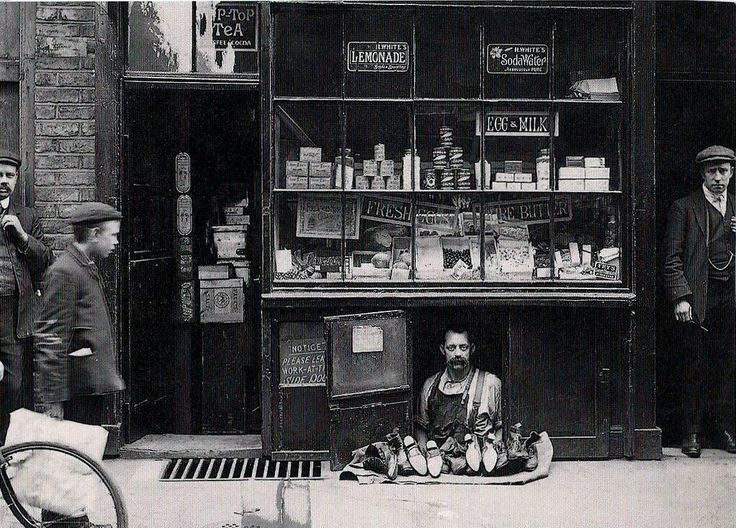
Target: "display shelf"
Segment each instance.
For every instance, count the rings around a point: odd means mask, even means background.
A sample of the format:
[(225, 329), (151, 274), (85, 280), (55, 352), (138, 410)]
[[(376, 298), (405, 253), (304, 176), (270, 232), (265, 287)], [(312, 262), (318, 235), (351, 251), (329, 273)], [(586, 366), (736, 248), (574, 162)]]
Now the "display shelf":
[(303, 189), (281, 188), (275, 188), (271, 190), (275, 193), (281, 193), (285, 194), (292, 193), (315, 194), (333, 194), (342, 192), (342, 189)]
[(623, 105), (625, 101), (619, 100), (600, 100), (588, 99), (566, 98), (557, 98), (550, 101), (555, 104), (573, 104), (614, 105)]

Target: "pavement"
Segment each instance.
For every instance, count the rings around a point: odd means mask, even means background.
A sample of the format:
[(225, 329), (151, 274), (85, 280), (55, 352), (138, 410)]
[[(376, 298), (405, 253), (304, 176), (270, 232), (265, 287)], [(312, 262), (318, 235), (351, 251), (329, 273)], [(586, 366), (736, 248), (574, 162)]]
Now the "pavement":
[(329, 473), (321, 480), (213, 482), (160, 482), (159, 478), (166, 461), (146, 459), (108, 459), (103, 463), (123, 490), (128, 509), (131, 528), (224, 528), (327, 527), (331, 528), (372, 527), (502, 527), (506, 528), (551, 527), (569, 528), (622, 527), (735, 527), (736, 521), (736, 456), (717, 450), (704, 450), (701, 459), (689, 459), (674, 449), (665, 449), (661, 461), (606, 460), (602, 461), (554, 461), (548, 478), (521, 486), (495, 485), (475, 486), (434, 483), (429, 485), (360, 484), (337, 480), (337, 473)]

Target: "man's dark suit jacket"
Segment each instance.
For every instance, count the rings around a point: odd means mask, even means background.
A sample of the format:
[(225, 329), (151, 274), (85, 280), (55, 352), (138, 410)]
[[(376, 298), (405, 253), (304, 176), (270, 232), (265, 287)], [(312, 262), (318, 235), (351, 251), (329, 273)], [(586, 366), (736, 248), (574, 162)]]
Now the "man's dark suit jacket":
[(44, 272), (52, 259), (52, 254), (50, 250), (44, 243), (44, 234), (40, 221), (32, 208), (16, 205), (11, 200), (6, 214), (16, 215), (28, 237), (28, 244), (24, 252), (20, 251), (10, 236), (5, 237), (16, 279), (18, 296), (16, 338), (23, 339), (31, 336), (33, 328), (34, 315), (34, 305), (37, 301), (36, 293), (41, 287)]
[[(64, 402), (81, 395), (98, 395), (121, 391), (126, 388), (117, 368), (116, 346), (110, 316), (102, 282), (96, 266), (72, 244), (71, 244), (47, 271), (41, 313), (38, 319), (34, 336), (35, 364), (38, 375), (38, 396), (42, 403)], [(70, 354), (88, 348), (91, 354), (78, 356)]]
[[(692, 194), (674, 202), (670, 211), (664, 265), (664, 286), (668, 300), (673, 302), (686, 297), (691, 303), (694, 314), (700, 323), (704, 320), (706, 307), (709, 268), (708, 253), (706, 246), (708, 205), (702, 187)], [(734, 196), (729, 194), (728, 202), (736, 212)], [(733, 252), (735, 238), (732, 234), (730, 245)], [(726, 218), (726, 222), (730, 223), (730, 219)]]

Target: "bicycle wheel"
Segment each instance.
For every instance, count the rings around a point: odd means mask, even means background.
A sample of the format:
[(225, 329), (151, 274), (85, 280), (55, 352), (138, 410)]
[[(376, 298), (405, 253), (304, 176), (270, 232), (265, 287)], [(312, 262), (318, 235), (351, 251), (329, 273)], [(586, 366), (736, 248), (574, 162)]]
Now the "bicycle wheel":
[(0, 448), (0, 489), (8, 507), (6, 512), (0, 512), (0, 524), (14, 528), (10, 515), (17, 520), (16, 526), (30, 528), (92, 528), (96, 527), (115, 528), (127, 528), (127, 514), (120, 490), (99, 464), (84, 454), (66, 446), (51, 443), (29, 442)]

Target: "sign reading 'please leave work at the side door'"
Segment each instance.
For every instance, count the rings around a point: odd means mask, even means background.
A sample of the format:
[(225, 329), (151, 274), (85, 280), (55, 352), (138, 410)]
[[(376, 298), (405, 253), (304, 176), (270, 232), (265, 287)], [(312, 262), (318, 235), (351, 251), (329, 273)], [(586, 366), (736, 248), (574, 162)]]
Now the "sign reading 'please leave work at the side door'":
[(324, 339), (314, 338), (287, 340), (280, 344), (280, 387), (309, 386), (326, 386), (325, 354), (326, 344)]

